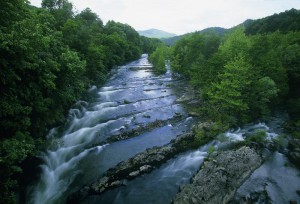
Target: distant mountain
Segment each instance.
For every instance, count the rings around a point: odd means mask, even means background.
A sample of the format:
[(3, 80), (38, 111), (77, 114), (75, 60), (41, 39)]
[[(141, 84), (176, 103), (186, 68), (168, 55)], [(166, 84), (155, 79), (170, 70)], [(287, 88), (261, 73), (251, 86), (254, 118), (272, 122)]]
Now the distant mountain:
[(160, 40), (166, 44), (166, 45), (171, 46), (175, 45), (175, 43), (181, 39), (183, 37), (189, 34), (185, 34), (181, 35), (168, 38), (164, 38)]
[[(212, 28), (207, 28), (203, 30), (194, 32), (193, 33), (206, 34), (212, 33), (216, 33), (221, 36), (227, 31), (227, 29), (219, 27), (210, 27)], [(167, 45), (171, 46), (173, 45), (183, 37), (192, 34), (190, 33), (189, 33), (182, 35), (168, 38), (162, 39), (161, 40)]]
[(147, 29), (149, 30), (139, 31), (137, 32), (142, 36), (148, 37), (151, 38), (157, 38), (161, 39), (164, 38), (168, 38), (176, 36), (176, 34), (166, 32), (161, 30), (155, 29)]
[[(220, 27), (213, 27), (204, 29), (200, 31), (195, 31), (193, 33), (206, 34), (212, 33), (216, 33), (221, 36), (240, 26), (245, 26), (245, 33), (248, 35), (262, 34), (267, 33), (271, 33), (277, 31), (277, 30), (283, 32), (283, 33), (291, 31), (300, 31), (300, 10), (295, 9), (291, 9), (280, 13), (265, 17), (260, 19), (254, 20), (249, 19), (240, 24), (229, 29), (225, 29)], [(168, 38), (161, 39), (165, 44), (171, 46), (173, 45), (182, 38), (191, 34), (190, 32), (186, 34)]]
[(203, 34), (216, 33), (221, 36), (225, 33), (228, 29), (227, 29), (220, 27), (209, 27), (211, 28), (207, 28), (200, 31), (196, 31), (196, 33)]

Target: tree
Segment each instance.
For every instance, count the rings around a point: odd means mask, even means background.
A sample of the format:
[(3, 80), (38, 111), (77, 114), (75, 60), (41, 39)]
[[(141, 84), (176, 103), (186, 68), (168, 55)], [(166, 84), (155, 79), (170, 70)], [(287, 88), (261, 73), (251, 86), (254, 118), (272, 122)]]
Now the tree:
[(246, 114), (249, 109), (249, 105), (247, 102), (249, 86), (251, 83), (251, 76), (249, 76), (251, 66), (245, 59), (244, 55), (238, 55), (236, 58), (228, 62), (224, 67), (224, 72), (218, 76), (220, 83), (213, 83), (209, 92), (208, 93), (208, 97), (211, 103), (216, 109), (216, 110), (220, 115), (220, 120), (224, 123), (228, 122), (233, 124), (237, 121), (231, 121), (236, 118), (244, 122), (247, 118)]
[(229, 61), (233, 60), (235, 58), (240, 54), (244, 54), (245, 58), (251, 46), (251, 42), (249, 38), (245, 35), (243, 27), (236, 27), (232, 32), (228, 33), (226, 37), (225, 38), (225, 42), (221, 44), (218, 51), (219, 55), (221, 55), (221, 58), (225, 64)]
[(167, 71), (166, 67), (166, 63), (165, 62), (168, 58), (168, 51), (166, 46), (162, 45), (159, 45), (154, 52), (150, 55), (149, 59), (151, 63), (152, 63), (154, 67), (154, 71), (159, 74), (162, 74), (166, 72)]
[(269, 104), (273, 98), (274, 100), (277, 95), (279, 90), (278, 89), (275, 82), (269, 77), (263, 77), (256, 81), (252, 81), (251, 88), (252, 89), (250, 93), (249, 94), (248, 102), (251, 112), (251, 114), (252, 118), (256, 118), (268, 116), (270, 112)]
[(281, 57), (281, 50), (283, 49), (282, 45), (285, 44), (283, 35), (277, 32), (267, 35), (256, 35), (251, 38), (252, 45), (249, 51), (249, 58), (253, 66), (252, 72), (258, 80), (262, 77), (269, 77), (275, 82), (277, 87), (279, 91), (278, 93), (280, 97), (285, 96), (288, 92), (289, 87), (288, 86), (288, 81), (287, 70), (284, 68)]
[(69, 19), (71, 19), (73, 16), (73, 5), (67, 0), (42, 0), (42, 8), (44, 8), (48, 10), (55, 18), (55, 26), (57, 29), (61, 29), (66, 21)]

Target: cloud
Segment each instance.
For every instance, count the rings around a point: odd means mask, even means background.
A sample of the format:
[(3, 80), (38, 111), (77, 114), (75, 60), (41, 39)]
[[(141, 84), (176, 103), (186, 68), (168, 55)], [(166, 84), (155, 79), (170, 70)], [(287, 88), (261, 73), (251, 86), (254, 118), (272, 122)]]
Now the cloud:
[[(300, 0), (212, 0), (84, 0), (70, 0), (78, 10), (82, 10), (89, 6), (105, 23), (109, 20), (113, 20), (131, 25), (138, 30), (142, 30), (152, 28), (160, 29), (178, 34), (181, 34), (214, 26), (229, 28), (243, 22), (247, 19), (257, 19), (293, 8), (300, 9)], [(40, 5), (41, 0), (30, 0), (35, 5)]]

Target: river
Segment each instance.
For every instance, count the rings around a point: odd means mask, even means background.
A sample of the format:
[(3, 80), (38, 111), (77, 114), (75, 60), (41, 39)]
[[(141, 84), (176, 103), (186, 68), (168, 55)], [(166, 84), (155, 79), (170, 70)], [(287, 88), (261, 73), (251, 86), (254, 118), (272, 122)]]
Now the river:
[[(165, 75), (156, 76), (151, 72), (152, 66), (148, 63), (147, 55), (143, 55), (141, 59), (120, 67), (113, 70), (107, 83), (101, 88), (92, 87), (89, 91), (89, 101), (78, 101), (74, 108), (70, 110), (68, 121), (62, 127), (58, 127), (51, 130), (48, 136), (53, 144), (45, 152), (40, 155), (44, 163), (41, 167), (42, 171), (40, 179), (30, 191), (31, 197), (30, 203), (63, 203), (68, 195), (83, 185), (91, 182), (100, 177), (107, 170), (122, 161), (134, 156), (134, 155), (154, 146), (161, 146), (168, 143), (178, 135), (190, 129), (193, 119), (187, 115), (181, 105), (176, 103), (176, 96), (171, 87), (174, 81), (169, 70)], [(124, 132), (128, 132), (148, 125), (158, 120), (166, 124), (159, 127), (146, 128), (140, 134), (128, 139), (110, 143), (106, 140)]]
[[(93, 87), (88, 91), (89, 99), (85, 101), (78, 101), (70, 111), (67, 122), (62, 126), (52, 129), (49, 133), (48, 137), (51, 144), (46, 151), (40, 154), (42, 161), (40, 178), (29, 190), (28, 203), (65, 203), (68, 195), (102, 177), (108, 169), (114, 167), (120, 162), (128, 159), (148, 148), (165, 145), (182, 133), (189, 131), (195, 121), (187, 114), (182, 106), (176, 102), (177, 96), (172, 87), (181, 85), (172, 76), (169, 69), (166, 74), (158, 76), (152, 73), (152, 65), (148, 62), (147, 55), (143, 55), (140, 59), (123, 66), (113, 69), (107, 83), (101, 88)], [(221, 141), (216, 140), (195, 150), (188, 151), (177, 155), (158, 168), (149, 173), (127, 182), (125, 186), (110, 190), (100, 195), (89, 196), (83, 203), (123, 204), (146, 203), (170, 203), (178, 191), (180, 186), (189, 182), (191, 178), (198, 170), (207, 154), (208, 147), (213, 145), (216, 149), (224, 147), (231, 142), (243, 140), (245, 134), (258, 129), (267, 130), (269, 138), (276, 137), (278, 130), (261, 123), (248, 125), (242, 129), (229, 131), (224, 134), (228, 141)], [(267, 184), (268, 174), (264, 175), (265, 169), (280, 165), (280, 171), (289, 173), (288, 179), (296, 179), (292, 188), (286, 191), (300, 189), (300, 179), (296, 176), (299, 171), (288, 166), (281, 167), (288, 162), (282, 154), (274, 153), (267, 162), (252, 175), (238, 191), (235, 200), (239, 201), (255, 189), (257, 178), (262, 178)], [(129, 138), (113, 142), (114, 138), (127, 132), (133, 132), (141, 129)], [(284, 181), (284, 178), (271, 180), (276, 183)], [(157, 126), (151, 125), (158, 121), (163, 125)], [(271, 189), (272, 194), (276, 194), (275, 190)], [(276, 172), (272, 176), (277, 179)], [(297, 193), (291, 193), (293, 197)]]

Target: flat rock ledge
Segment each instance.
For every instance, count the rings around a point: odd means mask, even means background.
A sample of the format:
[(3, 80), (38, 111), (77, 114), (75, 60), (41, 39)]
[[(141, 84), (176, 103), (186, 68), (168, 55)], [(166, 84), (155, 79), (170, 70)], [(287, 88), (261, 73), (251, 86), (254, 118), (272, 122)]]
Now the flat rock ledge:
[(160, 147), (156, 147), (150, 148), (143, 152), (138, 154), (131, 158), (118, 164), (113, 168), (109, 169), (104, 176), (90, 185), (89, 186), (85, 186), (78, 191), (70, 195), (67, 200), (67, 203), (79, 203), (87, 197), (88, 195), (101, 194), (108, 190), (125, 185), (126, 181), (133, 179), (143, 174), (148, 173), (162, 164), (180, 152), (182, 152), (192, 148), (191, 144), (193, 144), (194, 137), (194, 133), (187, 133), (182, 135), (181, 135), (171, 141), (168, 145)]
[(256, 169), (262, 164), (263, 160), (259, 153), (254, 149), (247, 147), (243, 146), (237, 150), (232, 150), (228, 151), (220, 152), (211, 157), (210, 157), (209, 161), (205, 162), (203, 166), (200, 171), (196, 174), (192, 180), (191, 184), (186, 185), (181, 187), (180, 191), (176, 196), (173, 201), (174, 204), (198, 204), (202, 203), (209, 204), (224, 203), (228, 203), (233, 197), (236, 191), (246, 179), (250, 176), (252, 172)]

